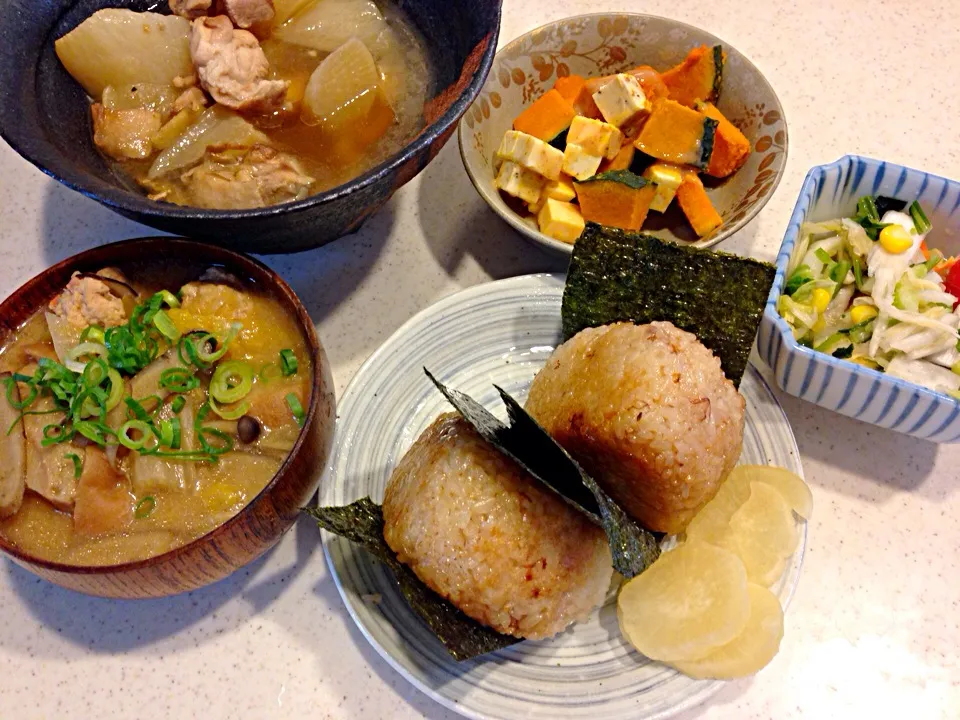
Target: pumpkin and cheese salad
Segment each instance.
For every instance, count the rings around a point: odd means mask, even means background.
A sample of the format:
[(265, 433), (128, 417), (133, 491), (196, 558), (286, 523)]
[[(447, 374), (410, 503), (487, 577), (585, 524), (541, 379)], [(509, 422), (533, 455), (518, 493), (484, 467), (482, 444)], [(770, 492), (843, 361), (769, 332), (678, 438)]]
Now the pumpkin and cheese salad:
[(820, 352), (851, 361), (960, 399), (960, 314), (956, 311), (960, 296), (960, 266), (956, 257), (947, 259), (937, 250), (927, 250), (925, 240), (932, 226), (918, 201), (911, 204), (890, 198), (865, 196), (859, 200), (855, 216), (816, 223), (804, 223), (787, 269), (787, 282), (777, 307), (799, 342)]
[(548, 237), (573, 244), (588, 222), (634, 231), (641, 229), (650, 211), (664, 213), (676, 199), (697, 236), (708, 237), (723, 221), (707, 195), (699, 173), (720, 179), (733, 174), (744, 164), (752, 149), (749, 141), (717, 108), (725, 56), (721, 47), (695, 47), (680, 64), (662, 73), (643, 65), (626, 72), (597, 78), (569, 75), (558, 79), (553, 87), (522, 112), (505, 135), (495, 156), (498, 167), (495, 184), (512, 206)]

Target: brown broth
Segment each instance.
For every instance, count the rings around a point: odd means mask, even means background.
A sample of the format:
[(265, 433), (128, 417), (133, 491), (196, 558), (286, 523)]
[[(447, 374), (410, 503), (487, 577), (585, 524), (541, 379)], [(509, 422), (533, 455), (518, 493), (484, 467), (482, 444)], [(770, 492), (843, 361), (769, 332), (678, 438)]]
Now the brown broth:
[[(110, 565), (148, 558), (185, 544), (215, 529), (242, 509), (270, 482), (301, 432), (286, 404), (285, 395), (294, 392), (304, 408), (308, 408), (313, 366), (306, 341), (295, 320), (272, 298), (244, 289), (249, 305), (239, 308), (224, 304), (216, 316), (167, 310), (181, 331), (201, 326), (212, 332), (222, 332), (234, 318), (243, 321), (243, 327), (224, 359), (245, 360), (258, 369), (278, 360), (280, 348), (290, 348), (298, 359), (298, 371), (294, 376), (275, 378), (265, 383), (258, 377), (248, 398), (252, 406), (249, 414), (258, 415), (263, 428), (257, 441), (245, 446), (238, 440), (235, 422), (222, 421), (211, 415), (204, 424), (226, 431), (235, 441), (235, 449), (221, 456), (216, 463), (192, 462), (191, 483), (183, 488), (149, 490), (157, 505), (148, 517), (135, 519), (125, 531), (91, 537), (75, 532), (72, 514), (54, 508), (48, 501), (28, 488), (21, 508), (14, 516), (0, 521), (0, 536), (23, 552), (45, 560), (76, 565)], [(51, 341), (42, 307), (0, 352), (0, 372), (18, 371), (29, 359), (27, 353)], [(196, 278), (204, 268), (176, 264), (159, 273), (152, 267), (124, 267), (125, 275), (135, 281), (142, 299), (161, 289), (178, 290), (184, 282)], [(132, 452), (119, 460), (119, 468), (131, 477), (137, 454)], [(205, 398), (205, 385), (187, 394), (191, 407), (198, 407)], [(68, 443), (62, 446), (65, 453), (77, 450)], [(138, 502), (144, 498), (134, 493)]]
[[(423, 42), (402, 10), (391, 3), (381, 3), (380, 8), (392, 31), (392, 39), (382, 50), (384, 62), (393, 72), (382, 72), (394, 120), (379, 138), (365, 147), (361, 153), (345, 155), (336, 151), (316, 126), (305, 124), (300, 117), (300, 98), (310, 76), (326, 55), (316, 50), (270, 38), (261, 43), (270, 64), (270, 78), (290, 81), (288, 94), (297, 100), (284, 109), (266, 117), (248, 117), (268, 138), (271, 146), (295, 156), (305, 173), (315, 180), (308, 193), (315, 194), (345, 183), (386, 160), (404, 147), (424, 126), (423, 108), (433, 85), (433, 76)], [(191, 205), (190, 194), (176, 172), (157, 180), (146, 180), (153, 160), (118, 160), (106, 158), (121, 176), (131, 178), (154, 193), (165, 192), (164, 201), (185, 205)]]

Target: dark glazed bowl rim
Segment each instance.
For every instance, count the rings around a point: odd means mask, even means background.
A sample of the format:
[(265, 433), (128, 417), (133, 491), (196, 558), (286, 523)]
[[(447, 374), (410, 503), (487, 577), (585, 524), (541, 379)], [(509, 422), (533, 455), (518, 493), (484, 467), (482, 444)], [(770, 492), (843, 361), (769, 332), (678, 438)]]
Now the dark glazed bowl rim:
[[(164, 564), (223, 534), (227, 533), (279, 485), (286, 480), (289, 469), (317, 418), (321, 400), (321, 382), (325, 369), (318, 366), (317, 359), (324, 357), (313, 322), (298, 296), (277, 273), (256, 259), (233, 250), (180, 237), (151, 236), (124, 240), (88, 249), (65, 259), (45, 269), (12, 292), (0, 305), (0, 315), (14, 312), (11, 307), (21, 295), (40, 290), (49, 276), (69, 271), (86, 263), (93, 265), (107, 264), (117, 250), (128, 251), (143, 245), (144, 250), (162, 247), (189, 253), (192, 262), (221, 264), (227, 269), (237, 271), (244, 277), (259, 276), (254, 279), (272, 294), (280, 296), (295, 308), (297, 323), (314, 358), (312, 365), (313, 375), (310, 387), (311, 394), (303, 425), (294, 445), (268, 483), (239, 511), (214, 529), (187, 543), (147, 559), (111, 565), (73, 565), (42, 559), (16, 548), (0, 533), (0, 551), (23, 562), (45, 569), (72, 575), (101, 575), (122, 573)], [(34, 307), (24, 321), (37, 311)], [(2, 337), (1, 348), (9, 337)]]
[[(458, 121), (480, 93), (494, 60), (501, 23), (502, 0), (495, 0), (498, 9), (494, 23), (483, 36), (487, 41), (473, 75), (463, 92), (450, 104), (442, 115), (426, 126), (397, 153), (350, 181), (298, 201), (242, 210), (210, 210), (150, 200), (145, 195), (94, 179), (94, 184), (104, 184), (105, 190), (88, 188), (90, 174), (86, 170), (61, 172), (52, 168), (59, 153), (54, 145), (44, 138), (40, 143), (31, 142), (31, 133), (43, 133), (42, 128), (20, 133), (16, 124), (12, 128), (3, 121), (10, 109), (0, 108), (0, 137), (19, 155), (45, 174), (66, 186), (122, 214), (134, 213), (145, 218), (160, 218), (218, 220), (234, 221), (299, 213), (337, 200), (358, 190), (379, 183), (431, 145)], [(69, 6), (52, 20), (37, 53), (48, 43), (53, 43), (53, 29), (70, 10)], [(118, 0), (110, 0), (103, 8), (124, 8)], [(31, 145), (41, 148), (34, 152), (27, 150)], [(13, 6), (17, 0), (10, 0), (9, 5)]]

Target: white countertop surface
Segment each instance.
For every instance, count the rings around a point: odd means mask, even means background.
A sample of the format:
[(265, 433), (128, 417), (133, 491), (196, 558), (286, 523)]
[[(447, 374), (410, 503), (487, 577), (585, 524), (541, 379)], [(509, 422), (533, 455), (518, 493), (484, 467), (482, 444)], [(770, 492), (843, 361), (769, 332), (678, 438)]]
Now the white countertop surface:
[[(317, 530), (302, 521), (269, 555), (213, 587), (166, 600), (127, 602), (88, 598), (49, 584), (0, 559), (0, 719), (183, 718), (453, 718), (452, 714), (419, 693), (377, 656), (348, 617), (326, 568)], [(960, 705), (960, 446), (939, 446), (847, 419), (777, 392), (794, 429), (816, 505), (800, 587), (786, 615), (786, 633), (779, 656), (756, 677), (727, 684), (709, 703), (681, 718), (958, 718)], [(544, 22), (583, 12), (622, 10), (670, 16), (708, 29), (750, 57), (774, 86), (785, 109), (791, 139), (786, 175), (764, 211), (722, 249), (773, 260), (806, 170), (847, 153), (865, 154), (960, 179), (960, 2), (956, 0), (618, 0), (505, 0), (501, 44)], [(316, 251), (265, 260), (288, 280), (310, 309), (331, 360), (339, 394), (364, 359), (406, 319), (442, 296), (489, 279), (563, 268), (565, 264), (526, 243), (484, 205), (467, 180), (454, 139), (421, 175), (402, 189), (359, 233)], [(91, 245), (157, 233), (120, 217), (49, 179), (0, 143), (0, 296), (5, 296), (43, 268)]]

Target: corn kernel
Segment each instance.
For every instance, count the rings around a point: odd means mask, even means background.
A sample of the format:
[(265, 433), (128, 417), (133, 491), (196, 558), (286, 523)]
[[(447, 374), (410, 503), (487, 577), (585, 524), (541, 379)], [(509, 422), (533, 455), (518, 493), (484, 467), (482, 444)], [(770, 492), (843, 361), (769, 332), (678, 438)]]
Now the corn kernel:
[(823, 288), (818, 288), (813, 291), (812, 297), (813, 305), (817, 312), (822, 314), (827, 308), (830, 302), (831, 298), (830, 292)]
[(897, 224), (893, 224), (885, 227), (881, 230), (879, 237), (879, 241), (882, 247), (888, 252), (894, 254), (901, 254), (911, 248), (913, 244), (913, 239), (907, 231), (901, 226)]
[(855, 325), (876, 317), (878, 315), (878, 311), (876, 307), (869, 305), (858, 305), (851, 308), (850, 313), (851, 319)]

